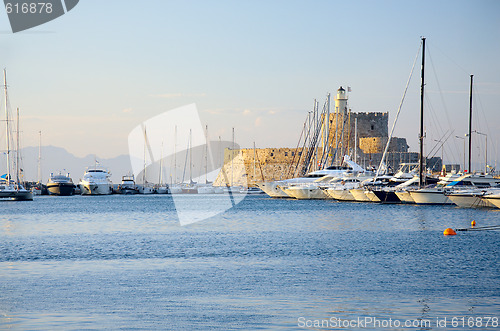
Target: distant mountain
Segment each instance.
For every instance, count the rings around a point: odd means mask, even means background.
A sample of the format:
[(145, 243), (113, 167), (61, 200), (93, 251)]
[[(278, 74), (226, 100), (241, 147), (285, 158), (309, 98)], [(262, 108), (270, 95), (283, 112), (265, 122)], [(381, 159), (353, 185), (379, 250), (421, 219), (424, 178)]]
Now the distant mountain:
[[(73, 180), (76, 184), (82, 178), (86, 167), (95, 165), (95, 159), (94, 155), (88, 155), (82, 158), (76, 156), (70, 153), (63, 148), (52, 146), (42, 146), (41, 150), (42, 158), (42, 174), (43, 182), (46, 183), (51, 173), (57, 173), (60, 171), (64, 173), (70, 173)], [(100, 166), (106, 167), (111, 173), (113, 183), (120, 183), (122, 176), (132, 171), (130, 160), (128, 155), (121, 155), (116, 157), (108, 159), (97, 156), (97, 160)], [(38, 147), (26, 147), (21, 150), (22, 160), (21, 167), (24, 171), (24, 180), (35, 181), (38, 179)], [(3, 166), (5, 162), (0, 161)], [(0, 159), (5, 159), (3, 155)], [(2, 171), (5, 171), (2, 166)]]

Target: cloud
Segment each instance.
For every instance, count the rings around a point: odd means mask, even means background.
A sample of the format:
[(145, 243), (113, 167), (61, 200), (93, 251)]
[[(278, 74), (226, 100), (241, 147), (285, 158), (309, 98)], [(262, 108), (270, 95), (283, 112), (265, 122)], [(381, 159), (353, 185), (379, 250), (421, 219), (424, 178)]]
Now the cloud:
[(245, 109), (242, 113), (244, 116), (249, 115), (252, 113), (249, 109)]
[(204, 97), (208, 95), (205, 93), (165, 93), (163, 94), (152, 94), (148, 95), (151, 97), (160, 98), (165, 98), (169, 99), (173, 98), (190, 97), (190, 98), (195, 97)]
[(262, 122), (262, 117), (257, 117), (255, 121), (255, 126), (261, 126)]
[(126, 108), (121, 111), (124, 113), (130, 113), (134, 110), (131, 108)]

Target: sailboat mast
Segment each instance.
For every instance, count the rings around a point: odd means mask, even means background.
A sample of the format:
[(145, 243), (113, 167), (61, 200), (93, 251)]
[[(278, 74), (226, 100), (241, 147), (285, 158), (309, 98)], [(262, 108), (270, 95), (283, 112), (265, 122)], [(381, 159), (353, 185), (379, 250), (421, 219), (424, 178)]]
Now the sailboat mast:
[(163, 178), (163, 141), (162, 139), (161, 150), (161, 155), (159, 167), (159, 186), (161, 187), (163, 183), (162, 184)]
[(425, 68), (425, 38), (422, 37), (422, 56), (421, 79), (421, 99), (420, 101), (421, 105), (420, 110), (420, 132), (419, 139), (420, 147), (419, 170), (419, 189), (423, 186), (424, 181), (423, 180), (423, 172), (424, 164), (423, 160), (424, 134), (424, 86), (425, 82), (424, 78)]
[(354, 128), (355, 126), (354, 141), (354, 162), (357, 163), (357, 131), (357, 116), (355, 119)]
[(40, 130), (39, 133), (39, 142), (38, 159), (38, 181), (40, 185), (42, 182), (42, 176), (41, 159), (41, 147), (42, 135)]
[(20, 129), (19, 122), (19, 108), (17, 108), (17, 121), (16, 126), (17, 124), (16, 137), (16, 182), (18, 186), (20, 182), (20, 168), (19, 164), (20, 156), (19, 158), (20, 144), (20, 134), (19, 127)]
[(177, 167), (176, 162), (176, 154), (177, 136), (177, 125), (175, 126), (174, 135), (174, 173), (175, 183), (177, 183), (177, 176), (176, 171)]
[(190, 128), (189, 135), (189, 167), (190, 183), (192, 183), (192, 131)]
[(6, 145), (7, 149), (6, 153), (7, 165), (7, 175), (6, 179), (7, 181), (7, 185), (10, 184), (10, 169), (10, 143), (9, 124), (8, 103), (7, 85), (6, 78), (6, 70), (4, 69), (4, 82), (5, 104), (5, 111), (6, 133)]
[(206, 140), (205, 147), (205, 184), (209, 183), (208, 182), (207, 174), (208, 170), (208, 125), (206, 125), (205, 130), (205, 142)]
[(470, 174), (471, 172), (471, 156), (472, 136), (472, 119), (473, 99), (472, 95), (473, 85), (473, 75), (470, 75), (470, 103), (469, 122), (469, 128), (468, 137), (469, 139), (468, 144), (469, 142), (468, 149), (468, 170)]
[(146, 151), (147, 135), (146, 128), (144, 128), (144, 145), (143, 150), (144, 148), (143, 165), (143, 185), (146, 184), (147, 177), (146, 172)]
[(253, 172), (254, 186), (256, 181), (255, 179), (256, 177), (255, 178), (256, 172), (256, 149), (255, 142), (254, 140), (253, 145), (254, 158), (253, 163)]
[(232, 145), (231, 162), (231, 184), (230, 186), (232, 187), (234, 182), (233, 179), (234, 179), (233, 168), (234, 150), (234, 126), (232, 129)]

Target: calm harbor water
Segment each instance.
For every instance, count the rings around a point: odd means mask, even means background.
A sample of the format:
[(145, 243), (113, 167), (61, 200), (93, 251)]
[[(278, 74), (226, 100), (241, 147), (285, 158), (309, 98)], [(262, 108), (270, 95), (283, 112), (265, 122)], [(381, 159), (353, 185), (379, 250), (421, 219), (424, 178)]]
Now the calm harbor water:
[[(323, 325), (312, 329), (341, 329), (337, 324), (324, 325), (324, 321), (351, 320), (359, 318), (406, 321), (431, 321), (430, 325), (411, 328), (419, 330), (456, 330), (451, 324), (452, 318), (464, 318), (466, 330), (468, 318), (500, 318), (500, 231), (460, 232), (454, 237), (443, 237), (444, 228), (468, 228), (472, 219), (479, 226), (500, 224), (500, 210), (479, 210), (442, 206), (421, 206), (273, 199), (262, 196), (248, 196), (234, 208), (208, 220), (180, 227), (172, 198), (166, 195), (130, 196), (113, 195), (98, 197), (38, 197), (32, 202), (0, 202), (0, 329), (30, 330), (79, 329), (246, 329), (293, 330), (323, 321)], [(214, 203), (219, 196), (183, 196), (197, 206)], [(352, 325), (346, 329), (361, 327), (380, 330), (384, 326)], [(436, 325), (436, 318), (447, 322), (446, 327)], [(393, 326), (388, 329), (407, 329)]]

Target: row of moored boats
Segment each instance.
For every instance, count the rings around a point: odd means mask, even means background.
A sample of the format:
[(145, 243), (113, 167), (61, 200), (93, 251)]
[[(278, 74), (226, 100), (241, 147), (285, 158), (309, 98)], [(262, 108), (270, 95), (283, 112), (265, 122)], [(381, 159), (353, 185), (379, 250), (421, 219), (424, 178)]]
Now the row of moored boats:
[(440, 176), (424, 175), (425, 186), (420, 185), (417, 163), (403, 163), (397, 173), (377, 176), (375, 172), (366, 170), (345, 156), (343, 166), (333, 166), (312, 172), (303, 177), (277, 181), (261, 183), (257, 185), (271, 197), (278, 198), (313, 199), (334, 199), (340, 201), (375, 202), (382, 203), (400, 203), (454, 205), (461, 207), (485, 207), (500, 208), (500, 179), (488, 174), (471, 174), (450, 173)]
[[(75, 194), (90, 195), (129, 194), (221, 194), (230, 191), (234, 193), (256, 194), (263, 193), (259, 188), (229, 187), (220, 187), (214, 186), (210, 183), (196, 183), (192, 182), (188, 183), (170, 184), (153, 184), (146, 181), (141, 184), (137, 184), (133, 175), (129, 175), (123, 176), (120, 184), (114, 185), (111, 180), (111, 174), (106, 168), (96, 166), (87, 168), (81, 181), (76, 186), (69, 174), (52, 174), (46, 185), (46, 190), (49, 195), (69, 196)], [(43, 193), (43, 188), (40, 184), (33, 188), (34, 193), (38, 195)]]

